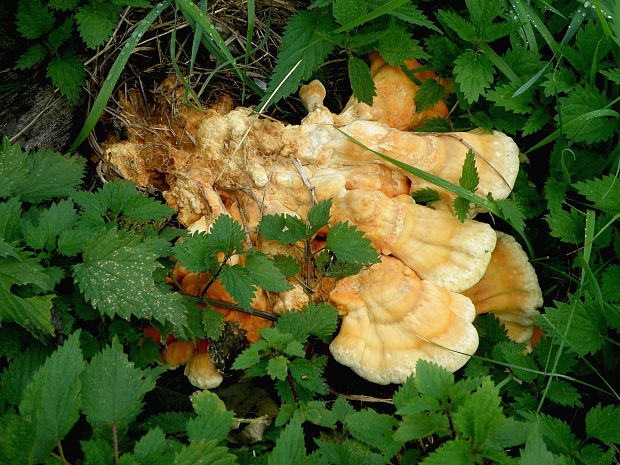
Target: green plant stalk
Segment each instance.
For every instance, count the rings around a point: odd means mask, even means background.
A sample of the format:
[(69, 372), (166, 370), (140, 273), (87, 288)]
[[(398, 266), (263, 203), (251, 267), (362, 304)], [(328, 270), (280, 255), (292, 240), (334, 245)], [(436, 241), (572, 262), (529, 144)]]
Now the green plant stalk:
[(104, 110), (106, 105), (127, 62), (130, 56), (144, 34), (155, 20), (162, 12), (170, 4), (172, 0), (163, 0), (155, 6), (139, 24), (128, 40), (126, 42), (111, 68), (92, 107), (80, 132), (71, 146), (69, 152), (75, 151), (78, 147), (88, 136), (95, 126)]
[[(201, 41), (201, 38), (203, 34), (203, 29), (201, 25), (197, 24), (194, 31), (190, 61), (190, 66), (189, 75), (193, 74), (194, 65)], [(207, 0), (200, 0), (199, 6), (200, 10), (203, 14), (206, 14)]]

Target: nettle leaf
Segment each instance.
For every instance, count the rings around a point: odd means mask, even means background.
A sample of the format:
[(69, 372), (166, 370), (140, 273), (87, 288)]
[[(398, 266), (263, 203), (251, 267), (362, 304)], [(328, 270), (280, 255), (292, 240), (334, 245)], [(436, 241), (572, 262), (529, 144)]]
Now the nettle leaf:
[(394, 439), (400, 442), (404, 443), (412, 440), (425, 438), (439, 431), (450, 428), (447, 418), (441, 413), (425, 412), (420, 412), (415, 414), (403, 416), (403, 419), (394, 435)]
[(0, 417), (2, 424), (2, 433), (3, 441), (0, 442), (0, 462), (13, 465), (30, 465), (32, 461), (31, 453), (34, 445), (35, 438), (33, 435), (32, 424), (22, 416), (14, 413), (9, 413)]
[(351, 57), (348, 62), (348, 72), (351, 89), (357, 100), (372, 106), (373, 98), (376, 94), (376, 87), (371, 74), (368, 64), (359, 58), (355, 57)]
[(620, 85), (620, 67), (616, 67), (608, 70), (603, 70), (599, 71), (599, 73), (614, 83), (618, 85)]
[(326, 247), (333, 252), (338, 259), (347, 262), (366, 264), (379, 262), (380, 260), (376, 251), (371, 245), (372, 241), (364, 236), (364, 232), (347, 223), (338, 223), (329, 230), (327, 238)]
[(603, 294), (609, 302), (620, 303), (620, 265), (608, 265), (603, 272), (601, 289)]
[(283, 356), (279, 355), (269, 359), (267, 366), (267, 374), (273, 379), (285, 380), (287, 376), (288, 370), (288, 366), (289, 360)]
[(307, 237), (307, 232), (305, 223), (299, 217), (288, 215), (264, 215), (261, 219), (258, 225), (258, 230), (262, 237), (268, 240), (277, 240), (282, 244), (288, 244), (295, 243)]
[(435, 190), (429, 187), (425, 188), (414, 191), (411, 195), (415, 202), (418, 204), (429, 206), (427, 204), (440, 200), (439, 193)]
[(332, 199), (327, 199), (317, 204), (310, 208), (307, 215), (307, 219), (310, 225), (311, 230), (311, 234), (315, 234), (324, 226), (328, 224), (330, 217), (330, 210), (332, 206)]
[(423, 121), (422, 125), (412, 129), (413, 132), (448, 132), (452, 131), (449, 121), (444, 118), (438, 116), (436, 117), (430, 118)]
[[(411, 24), (425, 27), (439, 32), (439, 30), (427, 16), (414, 5), (407, 3), (388, 12), (387, 14), (394, 17)], [(374, 10), (386, 4), (388, 0), (366, 0), (372, 10)]]
[(50, 46), (56, 49), (63, 45), (71, 36), (73, 32), (73, 18), (69, 17), (59, 26), (53, 30), (48, 36), (48, 41)]
[(103, 232), (92, 238), (84, 245), (83, 263), (73, 266), (75, 279), (86, 299), (102, 313), (111, 317), (115, 315), (128, 319), (132, 316), (149, 319), (153, 318), (162, 323), (167, 321), (180, 326), (184, 325), (186, 320), (184, 303), (180, 294), (159, 288), (154, 282), (153, 271), (164, 266), (157, 262), (158, 254), (153, 252), (148, 244), (143, 243), (134, 235), (112, 230)]
[(293, 464), (298, 464), (305, 463), (306, 457), (306, 450), (303, 430), (300, 422), (297, 418), (293, 418), (280, 434), (271, 453), (269, 454), (267, 463), (270, 465)]
[(78, 103), (81, 91), (81, 87), (85, 81), (86, 73), (84, 69), (84, 65), (79, 58), (69, 51), (62, 54), (55, 55), (48, 64), (46, 76), (52, 80), (53, 84), (59, 88), (62, 94), (66, 97), (73, 103)]
[(193, 413), (185, 411), (179, 412), (173, 411), (166, 412), (150, 416), (140, 427), (144, 431), (161, 430), (167, 434), (173, 434), (177, 436), (185, 432), (187, 423), (190, 418), (194, 417)]
[(139, 463), (158, 464), (167, 464), (172, 463), (177, 443), (166, 439), (164, 432), (159, 428), (155, 427), (149, 431), (137, 441), (134, 447), (133, 455), (139, 460)]
[(44, 209), (31, 209), (22, 219), (22, 232), (26, 243), (32, 248), (41, 250), (45, 249), (52, 250), (56, 248), (56, 240), (61, 233), (65, 230), (71, 228), (77, 219), (77, 213), (74, 208), (73, 202), (69, 200), (63, 200)]
[(226, 290), (241, 308), (251, 309), (251, 301), (253, 300), (256, 289), (253, 279), (247, 269), (238, 265), (231, 266), (226, 266), (222, 267), (219, 277)]
[(456, 12), (444, 10), (439, 10), (437, 14), (437, 18), (442, 24), (456, 32), (458, 36), (466, 42), (470, 42), (474, 41), (477, 34), (475, 26)]
[(572, 407), (582, 407), (583, 405), (580, 401), (581, 396), (577, 389), (574, 386), (563, 380), (553, 379), (547, 391), (547, 397), (552, 401), (560, 405)]
[(217, 445), (217, 441), (198, 441), (185, 446), (175, 454), (173, 465), (237, 465), (236, 456), (229, 453), (229, 448)]
[(129, 360), (118, 340), (114, 338), (111, 345), (103, 349), (101, 353), (94, 356), (82, 376), (83, 392), (82, 412), (87, 416), (89, 423), (94, 426), (128, 424), (134, 420), (142, 410), (143, 405), (142, 400), (145, 394), (153, 389), (157, 378), (163, 370), (161, 367), (151, 370), (141, 370), (135, 367)]
[(327, 342), (336, 330), (338, 321), (338, 310), (334, 307), (326, 303), (313, 303), (303, 307), (301, 311), (292, 310), (282, 314), (276, 323), (276, 327), (282, 332), (292, 334), (299, 342), (305, 342), (308, 336), (312, 335)]
[(332, 6), (332, 13), (334, 17), (340, 24), (345, 26), (351, 23), (367, 12), (368, 5), (365, 1), (355, 0), (334, 0)]
[(543, 438), (540, 427), (538, 422), (535, 422), (530, 431), (525, 447), (520, 452), (520, 465), (528, 465), (553, 464), (559, 463), (553, 454), (548, 450)]
[(41, 347), (28, 347), (26, 351), (18, 355), (2, 373), (0, 380), (0, 399), (13, 405), (17, 405), (21, 402), (23, 393), (33, 376), (45, 361), (47, 354)]
[(523, 232), (525, 228), (525, 216), (519, 204), (513, 199), (508, 198), (504, 199), (494, 200), (494, 202), (499, 208), (503, 217), (515, 230)]
[(575, 188), (599, 209), (614, 212), (620, 211), (620, 178), (612, 176), (604, 176), (599, 179), (591, 179), (581, 182), (575, 183)]
[[(223, 313), (207, 305), (202, 311), (202, 322), (204, 337), (216, 341), (219, 339), (224, 329), (225, 324), (224, 315)], [(201, 336), (197, 335), (195, 336), (199, 337)]]
[(13, 293), (13, 286), (32, 284), (44, 289), (50, 288), (50, 278), (43, 267), (35, 260), (26, 256), (12, 257), (0, 258), (0, 303), (0, 323), (12, 321), (27, 329), (41, 331), (50, 335), (53, 331), (51, 320), (51, 312), (53, 295), (37, 295), (25, 298)]
[(500, 405), (501, 401), (499, 394), (499, 390), (490, 379), (486, 379), (478, 389), (465, 399), (465, 400), (453, 415), (453, 419), (455, 427), (463, 436), (471, 439), (474, 444), (482, 445), (494, 432), (498, 430), (501, 424), (504, 420), (504, 416)]
[(198, 273), (209, 272), (214, 272), (219, 265), (219, 261), (217, 258), (217, 253), (222, 251), (215, 246), (206, 233), (198, 231), (185, 238), (183, 242), (177, 242), (173, 249), (174, 256), (187, 270)]
[(50, 8), (56, 9), (59, 10), (72, 10), (76, 8), (78, 4), (78, 0), (50, 0), (48, 4)]
[(116, 25), (116, 18), (110, 8), (111, 7), (104, 8), (102, 4), (96, 6), (87, 4), (78, 9), (75, 16), (81, 37), (89, 48), (95, 48), (105, 42), (110, 36)]
[(372, 410), (366, 409), (347, 416), (344, 422), (352, 436), (356, 439), (381, 451), (386, 458), (391, 458), (402, 447), (402, 443), (394, 440), (393, 435), (398, 423), (397, 419), (390, 415), (378, 413)]
[(25, 154), (18, 144), (11, 145), (5, 136), (0, 145), (0, 197), (8, 197), (15, 196), (24, 201), (35, 203), (45, 200), (49, 200), (55, 197), (70, 195), (82, 181), (83, 173), (83, 163), (77, 158), (65, 157), (58, 153), (50, 150), (44, 149)]
[(39, 370), (34, 375), (31, 381), (26, 388), (19, 406), (20, 414), (31, 422), (32, 432), (35, 439), (32, 452), (33, 462), (38, 463), (55, 448), (57, 443), (62, 440), (78, 420), (81, 400), (81, 388), (80, 375), (84, 369), (84, 363), (79, 343), (80, 333), (78, 330), (66, 340), (63, 346), (50, 355)]
[(267, 291), (278, 292), (285, 292), (293, 288), (292, 286), (286, 279), (279, 269), (271, 259), (265, 255), (260, 253), (254, 253), (248, 255), (246, 260), (245, 267), (249, 274), (251, 280), (259, 287)]
[(447, 399), (450, 389), (454, 384), (454, 378), (453, 374), (441, 367), (431, 362), (424, 360), (419, 360), (416, 364), (416, 375), (414, 379), (415, 386), (419, 392), (435, 398), (443, 402)]
[(18, 12), (16, 16), (16, 23), (18, 31), (27, 39), (36, 39), (49, 32), (54, 27), (54, 17), (52, 12), (50, 12), (46, 4), (39, 0), (20, 0), (19, 5)]
[[(334, 48), (334, 44), (328, 39), (328, 34), (337, 28), (331, 17), (319, 11), (302, 11), (298, 12), (288, 20), (279, 54), (268, 84), (266, 94), (261, 103), (264, 105), (270, 97), (270, 103), (274, 104), (295, 92), (301, 83), (309, 79), (312, 74), (325, 60)], [(286, 77), (299, 61), (300, 63), (295, 70), (286, 79)], [(277, 87), (283, 82), (285, 83), (275, 92)]]
[(48, 53), (47, 49), (41, 44), (35, 44), (28, 48), (24, 54), (20, 56), (16, 63), (15, 68), (21, 70), (30, 68), (40, 63), (47, 57)]
[(560, 181), (553, 177), (549, 177), (545, 182), (544, 191), (545, 197), (547, 201), (547, 206), (550, 211), (553, 211), (561, 209), (568, 189), (570, 187), (568, 183), (563, 181)]
[(573, 303), (555, 302), (556, 308), (545, 308), (545, 313), (537, 317), (537, 324), (549, 335), (556, 333), (557, 344), (566, 333), (566, 344), (575, 351), (578, 355), (583, 356), (589, 353), (595, 353), (602, 347), (603, 341), (598, 320), (592, 317), (587, 308), (583, 303), (573, 298)]
[(558, 238), (564, 242), (574, 244), (581, 244), (584, 240), (585, 217), (574, 210), (568, 211), (559, 209), (551, 211), (545, 218), (550, 228), (550, 235)]
[(586, 418), (586, 431), (589, 437), (596, 438), (609, 445), (613, 443), (617, 444), (620, 443), (620, 425), (617, 420), (620, 414), (620, 406), (616, 405), (609, 405), (603, 408), (602, 409), (600, 403), (588, 411)]
[(292, 277), (297, 275), (301, 270), (301, 266), (299, 262), (292, 256), (288, 255), (276, 255), (272, 257), (274, 264), (284, 276), (288, 277)]
[(399, 26), (393, 26), (380, 36), (377, 48), (382, 57), (389, 65), (398, 65), (404, 63), (405, 60), (409, 60), (413, 58), (420, 59), (426, 59), (430, 57), (424, 50), (418, 40), (413, 39), (405, 27)]
[(191, 396), (192, 405), (198, 416), (190, 419), (187, 424), (188, 439), (193, 442), (216, 440), (222, 442), (233, 427), (233, 412), (227, 410), (223, 401), (215, 394), (207, 390), (197, 392)]
[(513, 95), (520, 86), (518, 83), (507, 83), (486, 92), (485, 97), (492, 102), (507, 109), (508, 110), (518, 114), (529, 114), (532, 110), (530, 104), (533, 99), (533, 88), (516, 96)]
[(414, 98), (416, 106), (416, 111), (420, 112), (434, 107), (444, 95), (445, 89), (436, 79), (429, 78), (423, 81)]
[[(475, 155), (472, 150), (468, 150), (463, 164), (461, 177), (459, 179), (459, 184), (460, 186), (473, 192), (477, 189), (479, 182), (479, 177), (475, 160)], [(462, 222), (467, 218), (469, 211), (470, 203), (467, 199), (460, 197), (455, 198), (453, 204), (457, 218)]]
[(541, 130), (545, 125), (549, 123), (550, 119), (549, 111), (543, 107), (537, 107), (530, 115), (527, 120), (524, 126), (522, 135), (525, 136), (533, 134)]
[[(329, 389), (322, 375), (324, 369), (327, 362), (327, 356), (315, 356), (310, 359), (302, 358), (296, 358), (289, 362), (289, 370), (297, 391), (298, 397), (300, 401), (305, 402), (312, 400), (318, 394), (327, 394)], [(277, 381), (276, 388), (283, 402), (295, 403), (288, 381)], [(304, 357), (303, 346), (300, 354), (297, 355), (300, 357)]]
[[(585, 86), (578, 86), (565, 97), (560, 97), (559, 102), (558, 112), (562, 117), (563, 128), (568, 138), (575, 142), (583, 142), (590, 144), (607, 140), (618, 130), (618, 116), (612, 117), (607, 116), (594, 118), (584, 121), (577, 121), (576, 118), (593, 111), (605, 109), (609, 102), (607, 95), (592, 86), (587, 85)], [(555, 118), (559, 123), (559, 116)]]
[(84, 465), (113, 465), (113, 457), (114, 451), (111, 443), (103, 439), (93, 439), (88, 441), (81, 441), (80, 444), (82, 451), (84, 454)]
[(492, 83), (495, 70), (492, 64), (486, 56), (475, 52), (472, 50), (467, 50), (458, 56), (455, 61), (454, 72), (455, 80), (468, 103), (475, 103), (478, 99)]

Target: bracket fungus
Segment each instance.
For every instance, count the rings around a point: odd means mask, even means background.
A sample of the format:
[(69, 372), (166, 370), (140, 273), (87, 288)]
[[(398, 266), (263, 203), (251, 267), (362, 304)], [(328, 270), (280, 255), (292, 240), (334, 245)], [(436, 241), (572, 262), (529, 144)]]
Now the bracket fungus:
[[(477, 348), (477, 334), (472, 323), (475, 313), (496, 312), (509, 328), (509, 334), (520, 342), (525, 337), (516, 330), (531, 328), (540, 297), (535, 288), (535, 273), (523, 279), (527, 297), (519, 290), (502, 291), (502, 284), (515, 284), (516, 271), (499, 263), (527, 263), (527, 257), (510, 255), (511, 241), (486, 224), (474, 220), (458, 221), (447, 206), (456, 195), (417, 177), (373, 153), (368, 148), (457, 184), (467, 152), (474, 152), (479, 178), (476, 194), (502, 199), (509, 196), (519, 168), (519, 149), (511, 138), (497, 131), (429, 133), (407, 131), (429, 116), (448, 116), (443, 102), (421, 115), (412, 103), (417, 88), (402, 70), (388, 66), (377, 54), (370, 56), (378, 94), (371, 106), (352, 100), (340, 114), (333, 114), (323, 103), (327, 91), (318, 80), (300, 88), (301, 99), (309, 112), (299, 125), (290, 125), (256, 114), (252, 109), (221, 104), (202, 112), (184, 105), (173, 105), (175, 112), (169, 114), (170, 100), (182, 100), (183, 91), (167, 83), (149, 113), (142, 110), (130, 95), (121, 100), (124, 112), (137, 121), (125, 140), (104, 144), (104, 156), (120, 175), (142, 186), (153, 185), (161, 190), (166, 202), (178, 212), (178, 220), (191, 231), (206, 231), (217, 216), (227, 213), (247, 229), (248, 245), (269, 254), (295, 254), (294, 247), (280, 245), (272, 241), (257, 241), (256, 228), (263, 215), (283, 213), (305, 219), (310, 206), (317, 201), (333, 198), (330, 225), (346, 221), (362, 230), (383, 256), (382, 261), (352, 276), (339, 279), (326, 278), (316, 283), (314, 296), (299, 287), (282, 296), (258, 294), (254, 303), (269, 312), (300, 307), (313, 298), (326, 298), (341, 310), (343, 327), (330, 346), (335, 358), (375, 383), (401, 382), (414, 372), (417, 359), (433, 360), (451, 371), (460, 368)], [(445, 206), (436, 210), (415, 204), (409, 194), (427, 186), (437, 190)], [(201, 292), (199, 277), (184, 273), (182, 287)], [(232, 300), (216, 280), (206, 294), (225, 301)], [(239, 317), (251, 340), (258, 339), (257, 327)], [(524, 311), (509, 302), (507, 295), (527, 301)], [(424, 78), (437, 78), (429, 72)]]

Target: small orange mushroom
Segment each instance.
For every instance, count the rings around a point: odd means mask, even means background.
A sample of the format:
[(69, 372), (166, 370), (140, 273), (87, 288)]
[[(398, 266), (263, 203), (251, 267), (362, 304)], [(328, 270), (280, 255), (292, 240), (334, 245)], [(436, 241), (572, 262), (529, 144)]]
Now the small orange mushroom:
[(192, 356), (188, 361), (184, 371), (184, 373), (192, 385), (201, 389), (212, 389), (219, 386), (223, 380), (223, 377), (213, 362), (208, 351), (208, 341), (204, 340), (199, 340)]

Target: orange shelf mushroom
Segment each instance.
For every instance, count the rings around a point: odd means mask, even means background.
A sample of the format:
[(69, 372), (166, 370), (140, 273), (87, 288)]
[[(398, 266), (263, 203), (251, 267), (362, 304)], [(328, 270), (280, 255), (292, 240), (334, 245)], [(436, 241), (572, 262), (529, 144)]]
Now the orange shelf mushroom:
[(378, 384), (401, 383), (409, 376), (415, 373), (415, 364), (421, 359), (432, 361), (453, 372), (466, 363), (469, 354), (474, 353), (478, 345), (478, 335), (472, 324), (475, 314), (474, 306), (469, 299), (459, 294), (450, 292), (431, 282), (420, 279), (415, 272), (396, 259), (384, 256), (381, 262), (354, 276), (344, 278), (338, 282), (328, 300), (339, 309), (343, 318), (340, 332), (330, 345), (330, 351), (337, 361), (351, 368), (362, 377)]

